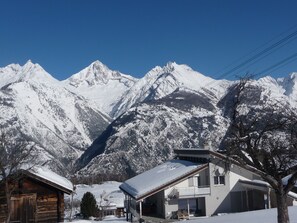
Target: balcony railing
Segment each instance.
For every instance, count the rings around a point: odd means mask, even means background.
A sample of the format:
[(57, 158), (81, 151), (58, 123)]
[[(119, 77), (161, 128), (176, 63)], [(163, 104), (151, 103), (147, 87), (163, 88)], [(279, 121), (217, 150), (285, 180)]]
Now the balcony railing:
[(208, 186), (197, 187), (193, 186), (194, 187), (174, 187), (168, 195), (168, 198), (172, 199), (175, 198), (187, 198), (198, 197), (198, 196), (210, 194), (210, 187)]

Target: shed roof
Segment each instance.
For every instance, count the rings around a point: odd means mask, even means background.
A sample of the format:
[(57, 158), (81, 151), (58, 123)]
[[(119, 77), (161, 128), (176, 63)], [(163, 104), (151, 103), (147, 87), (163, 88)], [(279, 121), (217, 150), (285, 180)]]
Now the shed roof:
[(35, 167), (29, 170), (23, 170), (25, 174), (37, 180), (47, 184), (64, 192), (68, 194), (69, 194), (73, 192), (73, 185), (69, 180), (64, 177), (61, 176), (45, 167)]
[(158, 166), (132, 178), (126, 181), (120, 185), (120, 189), (135, 199), (140, 200), (152, 195), (165, 188), (169, 186), (173, 185), (186, 178), (206, 168), (209, 164), (199, 164), (188, 161), (182, 160), (172, 160), (164, 163)]
[[(73, 191), (73, 185), (69, 180), (64, 177), (61, 176), (45, 167), (39, 166), (32, 167), (30, 168), (26, 168), (26, 166), (24, 166), (19, 169), (11, 174), (12, 175), (16, 173), (20, 173), (25, 175), (31, 178), (44, 183), (62, 191), (70, 195)], [(0, 181), (1, 183), (2, 179), (0, 176)]]
[[(41, 166), (37, 166), (29, 168), (26, 168), (26, 166), (24, 166), (19, 169), (10, 175), (13, 175), (17, 173), (20, 173), (25, 175), (40, 182), (42, 182), (53, 187), (62, 191), (65, 193), (70, 194), (73, 192), (73, 184), (67, 179), (45, 167)], [(2, 180), (1, 175), (0, 177), (0, 183)]]

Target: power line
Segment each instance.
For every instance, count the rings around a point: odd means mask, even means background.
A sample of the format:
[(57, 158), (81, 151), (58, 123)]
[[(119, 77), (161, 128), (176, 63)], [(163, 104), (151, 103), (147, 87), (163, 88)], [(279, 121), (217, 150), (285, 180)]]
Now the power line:
[[(285, 34), (294, 29), (297, 27), (297, 24), (294, 25), (283, 32), (274, 37), (267, 42), (257, 47), (256, 48), (245, 55), (240, 57), (241, 58), (234, 60), (236, 61), (231, 62), (231, 63), (220, 70), (214, 73), (214, 75), (218, 74), (222, 72), (233, 65), (245, 58), (246, 58), (250, 55), (251, 55), (255, 52), (256, 52), (262, 48)], [(221, 79), (225, 76), (221, 75), (217, 78)]]
[[(241, 69), (242, 72), (242, 68), (246, 65), (250, 66), (250, 65), (254, 64), (273, 53), (274, 52), (297, 38), (297, 31), (294, 31), (268, 47), (267, 47), (256, 54), (245, 61), (234, 67), (230, 70), (227, 72), (225, 72), (217, 78), (221, 79), (232, 74), (235, 71)], [(289, 57), (278, 63), (277, 64), (284, 63), (281, 67), (289, 63), (288, 60), (291, 58)], [(297, 24), (296, 24), (286, 31), (277, 36), (280, 36), (292, 29), (297, 27)], [(213, 85), (216, 81), (217, 80), (213, 80), (205, 85), (206, 86), (204, 87)], [(273, 39), (267, 42), (267, 44), (263, 44), (262, 46), (264, 46), (271, 42), (277, 38), (273, 38)], [(253, 53), (262, 47), (259, 47), (252, 51)], [(261, 75), (263, 71), (261, 71)], [(250, 55), (251, 53), (247, 54)], [(246, 56), (242, 57), (245, 58)], [(276, 68), (279, 69), (280, 67)], [(212, 86), (215, 87), (216, 85)], [(271, 66), (270, 69), (272, 69)]]
[(281, 68), (282, 67), (292, 62), (297, 59), (297, 53), (294, 53), (294, 54), (288, 57), (273, 65), (263, 70), (255, 75), (256, 76), (260, 76), (265, 73), (266, 73), (271, 70), (274, 71)]
[[(297, 36), (297, 30), (289, 35), (278, 41), (272, 45), (266, 48), (258, 53), (247, 60), (241, 63), (230, 70), (222, 74), (223, 77), (229, 75), (233, 72), (237, 70), (255, 60), (263, 55), (268, 52), (279, 46), (282, 47), (287, 44), (291, 41), (295, 39), (296, 38), (292, 38), (296, 36)], [(265, 57), (267, 56), (263, 56), (263, 58)], [(284, 45), (281, 45), (282, 44)]]
[[(267, 54), (260, 57), (251, 63), (249, 63), (248, 67), (249, 67), (254, 64), (260, 61), (266, 57), (272, 54), (279, 49), (288, 43), (296, 39), (297, 39), (297, 36), (294, 37), (294, 38), (290, 40), (286, 43), (282, 45), (279, 45), (277, 48), (273, 49), (268, 53)], [(245, 69), (247, 68), (243, 67), (238, 70), (239, 73)]]

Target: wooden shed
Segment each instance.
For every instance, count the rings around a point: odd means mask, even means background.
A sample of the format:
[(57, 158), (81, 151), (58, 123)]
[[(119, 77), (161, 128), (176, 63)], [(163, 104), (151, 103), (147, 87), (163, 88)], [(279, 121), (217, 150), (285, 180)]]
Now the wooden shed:
[[(21, 174), (13, 184), (14, 188), (11, 198), (11, 205), (12, 209), (11, 220), (12, 223), (35, 222), (45, 222), (49, 223), (54, 222), (60, 222), (64, 220), (64, 193), (69, 194), (73, 192), (73, 186), (71, 182), (66, 179), (47, 169), (41, 168), (36, 168), (33, 170), (20, 170)], [(4, 222), (7, 214), (6, 211), (7, 204), (4, 192), (4, 185), (0, 183), (0, 222)]]

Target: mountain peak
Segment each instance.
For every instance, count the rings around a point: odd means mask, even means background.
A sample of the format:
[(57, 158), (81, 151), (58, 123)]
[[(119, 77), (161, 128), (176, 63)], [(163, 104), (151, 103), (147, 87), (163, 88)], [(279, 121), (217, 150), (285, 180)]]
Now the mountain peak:
[(27, 65), (25, 64), (32, 65), (33, 65), (33, 63), (31, 59), (30, 59), (24, 64)]
[(22, 67), (23, 70), (29, 71), (33, 69), (36, 69), (43, 70), (43, 69), (40, 65), (36, 63), (36, 64), (34, 63), (30, 60), (28, 60)]
[(66, 82), (68, 81), (71, 85), (77, 87), (82, 85), (89, 86), (106, 84), (111, 80), (118, 80), (123, 78), (127, 78), (133, 80), (133, 78), (127, 75), (125, 75), (117, 71), (114, 71), (110, 69), (104, 64), (98, 60), (96, 60), (87, 67), (72, 76), (66, 80)]
[(92, 65), (105, 67), (107, 66), (101, 62), (102, 61), (96, 60), (90, 64)]
[(58, 81), (54, 78), (37, 63), (34, 63), (30, 60), (28, 60), (21, 68), (17, 73), (18, 81), (23, 81), (34, 80), (35, 82), (39, 82), (46, 83), (50, 82), (53, 83)]
[(165, 72), (169, 72), (169, 73), (174, 71), (183, 72), (193, 71), (193, 69), (187, 65), (185, 64), (178, 64), (175, 62), (173, 62), (169, 61), (163, 68), (163, 69)]
[(0, 87), (1, 87), (8, 84), (18, 82), (24, 82), (31, 81), (41, 83), (58, 83), (58, 81), (54, 78), (42, 68), (39, 64), (35, 64), (30, 60), (29, 60), (22, 66), (18, 64), (11, 64), (3, 68), (0, 68), (1, 77), (0, 80)]
[(169, 61), (163, 68), (164, 71), (167, 72), (173, 72), (171, 71), (176, 70), (174, 69), (179, 66), (178, 65), (176, 62), (173, 62)]
[(167, 61), (166, 67), (173, 67), (179, 64), (177, 64), (177, 63), (173, 61), (169, 61), (168, 63)]
[(94, 62), (90, 64), (88, 68), (93, 71), (96, 72), (103, 72), (110, 71), (110, 69), (104, 64), (98, 60), (94, 61)]
[(290, 79), (296, 82), (297, 84), (297, 72), (294, 72), (290, 74)]
[(98, 83), (107, 83), (109, 79), (110, 79), (114, 76), (120, 75), (118, 74), (120, 73), (110, 70), (108, 67), (98, 60), (97, 60), (93, 62), (88, 66), (79, 72), (73, 75), (69, 78), (70, 82), (75, 82), (75, 85), (80, 85), (80, 83), (87, 83), (87, 85), (95, 85)]

